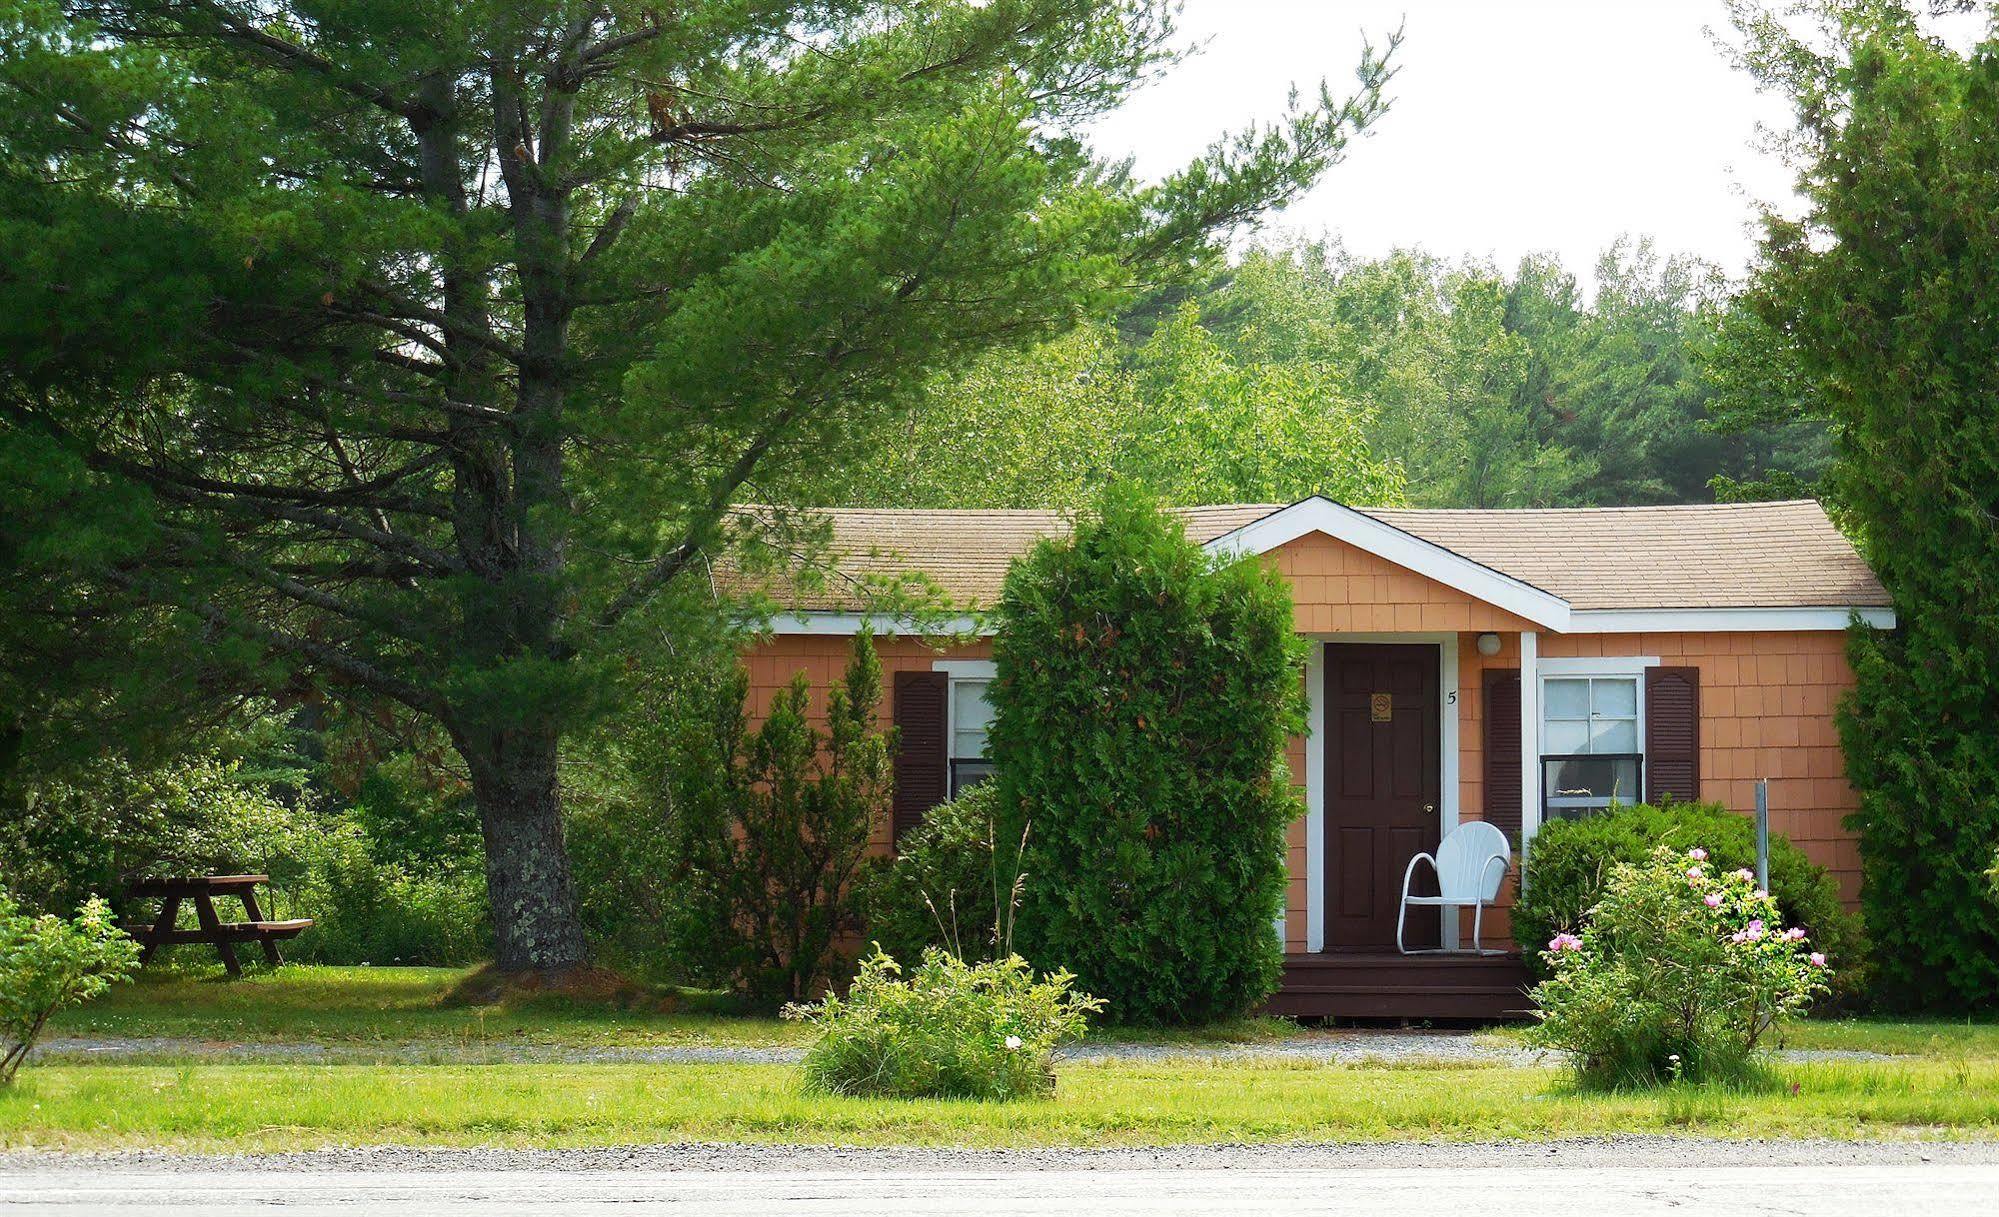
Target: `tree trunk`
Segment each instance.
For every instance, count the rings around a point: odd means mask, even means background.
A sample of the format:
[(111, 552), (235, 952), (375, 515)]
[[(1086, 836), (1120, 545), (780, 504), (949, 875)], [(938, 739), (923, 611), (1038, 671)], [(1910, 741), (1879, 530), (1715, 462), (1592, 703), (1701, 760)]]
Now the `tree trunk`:
[(495, 963), (504, 972), (562, 972), (586, 962), (586, 946), (563, 837), (557, 770), (557, 738), (553, 733), (500, 731), (459, 738), (458, 746), (468, 763), (484, 841), (489, 900), (496, 941)]

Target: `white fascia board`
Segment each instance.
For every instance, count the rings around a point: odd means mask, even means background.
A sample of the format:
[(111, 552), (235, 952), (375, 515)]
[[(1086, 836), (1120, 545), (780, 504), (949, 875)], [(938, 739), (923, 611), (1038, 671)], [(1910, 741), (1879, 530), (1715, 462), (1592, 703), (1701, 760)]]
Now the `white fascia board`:
[(1571, 616), (1570, 633), (1813, 631), (1845, 631), (1856, 614), (1864, 624), (1879, 628), (1892, 628), (1897, 620), (1891, 608), (1830, 606), (1795, 608), (1710, 608), (1606, 610), (1575, 610)]
[(1566, 600), (1343, 505), (1315, 495), (1206, 543), (1210, 553), (1263, 554), (1310, 533), (1323, 533), (1558, 633), (1571, 631), (1571, 607)]
[(833, 612), (802, 612), (772, 616), (768, 623), (768, 632), (777, 635), (851, 636), (859, 633), (864, 622), (875, 634), (932, 637), (959, 635), (991, 635), (995, 630), (989, 619), (977, 616), (965, 616), (922, 622), (904, 617)]
[(940, 659), (932, 662), (932, 671), (946, 674), (956, 679), (985, 680), (995, 679), (997, 675), (996, 661), (990, 660), (950, 660)]
[(1642, 676), (1646, 668), (1660, 666), (1661, 660), (1656, 656), (1589, 656), (1577, 657), (1539, 658), (1536, 669), (1543, 676)]

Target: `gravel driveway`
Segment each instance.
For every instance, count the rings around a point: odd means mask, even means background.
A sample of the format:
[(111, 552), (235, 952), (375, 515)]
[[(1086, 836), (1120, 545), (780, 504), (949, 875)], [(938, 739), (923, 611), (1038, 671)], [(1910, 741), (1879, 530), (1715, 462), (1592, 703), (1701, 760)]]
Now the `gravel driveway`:
[[(169, 1037), (71, 1038), (45, 1040), (40, 1051), (52, 1058), (87, 1059), (175, 1058), (227, 1062), (307, 1061), (432, 1064), (529, 1063), (740, 1064), (796, 1064), (805, 1052), (799, 1047), (703, 1045), (589, 1046), (500, 1042), (481, 1044), (438, 1042), (324, 1044), (311, 1042), (231, 1042)], [(1292, 1036), (1241, 1043), (1137, 1043), (1109, 1040), (1085, 1041), (1065, 1050), (1076, 1061), (1137, 1061), (1141, 1062), (1286, 1060), (1330, 1064), (1453, 1064), (1515, 1066), (1555, 1065), (1552, 1055), (1520, 1047), (1499, 1038), (1463, 1031), (1329, 1030), (1302, 1029)], [(1845, 1050), (1790, 1050), (1778, 1054), (1784, 1060), (1890, 1060), (1885, 1054)]]

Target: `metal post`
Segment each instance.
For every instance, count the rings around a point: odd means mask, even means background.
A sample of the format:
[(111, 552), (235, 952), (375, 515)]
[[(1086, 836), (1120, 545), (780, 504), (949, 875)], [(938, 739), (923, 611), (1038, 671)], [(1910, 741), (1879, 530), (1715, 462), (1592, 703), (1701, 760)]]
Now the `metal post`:
[(1758, 778), (1755, 785), (1756, 859), (1756, 873), (1759, 889), (1769, 891), (1769, 813), (1767, 779)]

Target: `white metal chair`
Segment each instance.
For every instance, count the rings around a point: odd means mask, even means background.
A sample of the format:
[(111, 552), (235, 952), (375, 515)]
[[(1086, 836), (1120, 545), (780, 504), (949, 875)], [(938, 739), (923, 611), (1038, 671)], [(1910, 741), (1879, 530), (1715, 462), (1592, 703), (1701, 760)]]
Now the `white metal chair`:
[[(1406, 871), (1398, 914), (1397, 947), (1402, 954), (1443, 953), (1447, 948), (1423, 948), (1413, 951), (1403, 945), (1407, 908), (1412, 905), (1450, 909), (1474, 907), (1474, 926), (1472, 954), (1497, 955), (1505, 952), (1481, 948), (1482, 910), (1495, 900), (1511, 863), (1511, 850), (1504, 833), (1489, 823), (1474, 821), (1461, 824), (1443, 839), (1435, 856), (1421, 852), (1411, 859)], [(1417, 864), (1428, 860), (1437, 876), (1440, 896), (1412, 896), (1410, 890)]]

